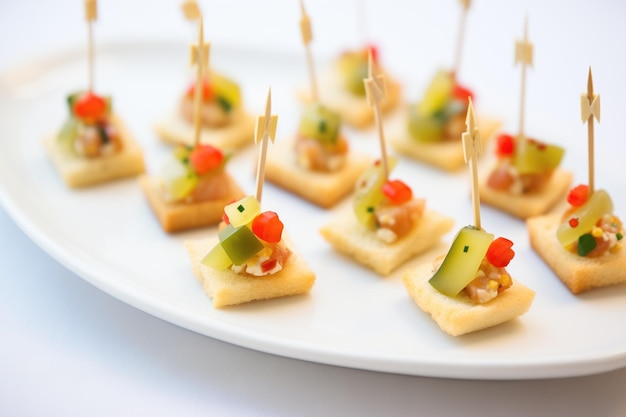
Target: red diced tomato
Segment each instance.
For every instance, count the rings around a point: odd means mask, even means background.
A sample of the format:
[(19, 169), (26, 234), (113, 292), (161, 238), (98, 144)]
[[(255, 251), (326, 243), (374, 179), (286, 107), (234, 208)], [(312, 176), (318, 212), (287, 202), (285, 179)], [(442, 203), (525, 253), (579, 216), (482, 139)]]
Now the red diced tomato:
[(265, 273), (266, 272), (270, 271), (275, 268), (277, 263), (277, 259), (274, 258), (270, 258), (261, 263), (260, 268), (261, 266), (261, 271)]
[(74, 112), (77, 117), (81, 119), (86, 119), (96, 121), (104, 117), (107, 109), (107, 104), (105, 99), (90, 92), (87, 92), (77, 99), (74, 105)]
[(587, 200), (589, 196), (589, 185), (581, 184), (571, 189), (567, 197), (567, 200), (569, 204), (575, 207), (582, 206)]
[(218, 149), (210, 145), (197, 145), (191, 152), (189, 156), (190, 163), (197, 174), (202, 175), (220, 166), (224, 158), (223, 153)]
[(514, 251), (512, 250), (513, 242), (503, 237), (499, 237), (493, 241), (487, 251), (486, 256), (487, 260), (495, 267), (506, 267), (514, 256)]
[(515, 139), (511, 135), (502, 133), (498, 136), (496, 140), (496, 155), (500, 157), (510, 156), (514, 153), (515, 147)]
[(389, 199), (391, 203), (396, 205), (404, 203), (412, 199), (412, 191), (410, 187), (400, 180), (389, 180), (383, 185), (382, 190), (383, 194)]
[(469, 89), (459, 84), (455, 84), (452, 94), (455, 99), (465, 102), (467, 102), (470, 97), (474, 100), (474, 95), (472, 91)]
[(255, 217), (252, 223), (252, 231), (261, 240), (271, 243), (279, 243), (282, 237), (283, 225), (276, 212), (268, 211), (262, 213)]
[[(212, 84), (208, 80), (204, 80), (202, 84), (202, 101), (211, 101), (214, 97), (214, 90)], [(190, 86), (187, 91), (187, 97), (193, 98), (195, 94), (195, 88), (196, 84), (194, 81)]]

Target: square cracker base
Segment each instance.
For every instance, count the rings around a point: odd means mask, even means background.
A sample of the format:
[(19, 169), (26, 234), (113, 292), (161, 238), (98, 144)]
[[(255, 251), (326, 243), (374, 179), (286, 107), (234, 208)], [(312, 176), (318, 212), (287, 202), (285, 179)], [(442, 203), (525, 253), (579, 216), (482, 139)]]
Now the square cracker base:
[(479, 183), (479, 190), (482, 204), (484, 203), (520, 218), (524, 219), (546, 213), (550, 209), (560, 201), (563, 201), (570, 187), (572, 179), (572, 173), (557, 168), (553, 173), (548, 183), (539, 192), (517, 195), (506, 192), (497, 191), (487, 186), (486, 178)]
[(191, 260), (193, 271), (202, 284), (205, 292), (213, 301), (213, 306), (217, 308), (245, 303), (252, 301), (309, 293), (315, 281), (315, 274), (308, 266), (304, 260), (287, 240), (287, 245), (292, 252), (288, 261), (282, 270), (273, 275), (262, 277), (253, 277), (237, 274), (229, 269), (218, 271), (201, 264), (201, 260), (219, 241), (216, 237), (202, 240), (186, 241), (185, 245)]
[(352, 257), (358, 262), (370, 268), (381, 275), (387, 275), (413, 256), (423, 252), (437, 243), (442, 236), (452, 229), (454, 220), (431, 210), (426, 210), (416, 226), (406, 235), (391, 244), (387, 244), (376, 237), (376, 233), (357, 222), (351, 206), (331, 218), (333, 219), (319, 230), (322, 235), (335, 249)]
[(595, 258), (581, 257), (563, 248), (556, 236), (556, 231), (560, 223), (561, 216), (557, 214), (552, 214), (529, 218), (526, 222), (531, 246), (574, 295), (591, 289), (626, 282), (626, 250), (623, 248), (615, 253), (612, 253)]
[[(223, 127), (215, 128), (202, 127), (200, 134), (200, 144), (209, 144), (222, 150), (237, 149), (252, 143), (254, 135), (255, 121), (253, 117), (241, 109), (238, 114), (229, 125)], [(194, 130), (193, 125), (184, 119), (177, 113), (173, 113), (157, 123), (154, 127), (156, 133), (164, 142), (175, 145), (183, 145), (192, 146), (194, 143)]]
[(329, 208), (353, 191), (357, 180), (361, 174), (371, 164), (371, 157), (349, 153), (345, 164), (340, 170), (333, 172), (325, 172), (308, 170), (300, 166), (297, 162), (293, 143), (282, 142), (275, 145), (271, 152), (267, 154), (265, 177), (268, 181), (309, 201), (323, 208)]
[(494, 299), (484, 304), (476, 304), (466, 295), (462, 293), (455, 297), (449, 297), (439, 292), (428, 282), (434, 273), (429, 265), (423, 265), (413, 271), (403, 275), (403, 282), (410, 296), (423, 311), (429, 314), (443, 331), (453, 336), (457, 336), (495, 326), (514, 319), (526, 313), (530, 307), (536, 293), (516, 280), (508, 290), (502, 292)]
[(230, 182), (229, 187), (230, 191), (227, 196), (216, 200), (196, 203), (172, 203), (164, 201), (159, 178), (142, 175), (139, 179), (140, 185), (164, 231), (169, 233), (212, 225), (220, 222), (222, 217), (224, 207), (234, 199), (239, 199), (245, 196), (244, 192), (230, 176), (228, 177)]
[[(394, 131), (389, 137), (389, 142), (393, 148), (400, 153), (408, 156), (416, 160), (421, 161), (447, 171), (454, 171), (465, 165), (461, 137), (458, 142), (452, 140), (439, 143), (423, 143), (411, 138), (406, 126), (406, 116), (395, 127)], [(500, 122), (496, 120), (484, 118), (478, 118), (478, 124), (483, 152), (487, 147), (488, 142), (500, 126)]]
[(120, 152), (112, 155), (93, 158), (85, 158), (70, 153), (59, 146), (56, 136), (51, 136), (45, 139), (43, 143), (44, 147), (55, 167), (69, 187), (76, 188), (86, 187), (123, 178), (139, 175), (145, 171), (145, 167), (141, 149), (125, 125), (118, 116), (112, 115), (111, 122), (119, 132), (123, 147)]

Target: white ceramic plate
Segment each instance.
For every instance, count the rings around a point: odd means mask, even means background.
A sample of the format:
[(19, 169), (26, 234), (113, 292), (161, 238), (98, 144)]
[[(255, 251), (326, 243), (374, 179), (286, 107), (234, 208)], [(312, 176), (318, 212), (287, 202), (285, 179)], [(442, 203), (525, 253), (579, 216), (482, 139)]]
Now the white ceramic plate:
[[(66, 116), (65, 95), (85, 86), (86, 68), (82, 51), (58, 54), (2, 74), (0, 104), (3, 123), (0, 138), (0, 201), (23, 230), (56, 259), (102, 290), (150, 314), (205, 335), (242, 346), (292, 358), (363, 369), (437, 377), (517, 379), (583, 375), (623, 367), (626, 363), (626, 334), (622, 325), (626, 312), (626, 286), (598, 290), (573, 297), (529, 248), (523, 222), (483, 207), (483, 225), (490, 231), (514, 239), (517, 255), (509, 269), (512, 275), (538, 292), (531, 310), (522, 318), (491, 329), (457, 338), (446, 336), (410, 299), (401, 283), (402, 272), (445, 251), (451, 235), (436, 249), (410, 263), (383, 279), (331, 250), (316, 231), (334, 212), (319, 209), (266, 184), (263, 206), (279, 212), (297, 245), (319, 277), (310, 295), (260, 302), (216, 311), (192, 273), (182, 241), (215, 233), (209, 229), (170, 236), (162, 232), (134, 179), (79, 191), (67, 190), (39, 145), (43, 137), (59, 128)], [(99, 46), (97, 56), (96, 91), (113, 94), (116, 111), (124, 118), (144, 148), (149, 172), (156, 172), (169, 149), (154, 136), (150, 125), (172, 109), (179, 93), (187, 85), (186, 45), (155, 43)], [(211, 62), (240, 81), (249, 107), (256, 113), (263, 107), (268, 86), (273, 86), (273, 111), (279, 114), (279, 140), (285, 140), (296, 126), (299, 110), (294, 91), (297, 84), (306, 78), (303, 55), (214, 46)], [(429, 198), (429, 205), (456, 218), (455, 230), (472, 221), (466, 170), (450, 175), (402, 158), (394, 175), (410, 183), (416, 192)], [(608, 150), (599, 150), (600, 158), (610, 161), (598, 167), (598, 181), (614, 195), (616, 205), (626, 217), (624, 176), (616, 176), (618, 158)], [(254, 151), (251, 147), (234, 157), (229, 169), (246, 190), (254, 190), (253, 168)], [(375, 155), (378, 150), (374, 131), (356, 132), (347, 129), (353, 147)], [(571, 137), (585, 138), (580, 126), (553, 128), (558, 123), (546, 118), (540, 132), (563, 132), (552, 142), (572, 142)], [(565, 167), (585, 166), (580, 152), (569, 152)], [(585, 179), (584, 169), (576, 176)]]

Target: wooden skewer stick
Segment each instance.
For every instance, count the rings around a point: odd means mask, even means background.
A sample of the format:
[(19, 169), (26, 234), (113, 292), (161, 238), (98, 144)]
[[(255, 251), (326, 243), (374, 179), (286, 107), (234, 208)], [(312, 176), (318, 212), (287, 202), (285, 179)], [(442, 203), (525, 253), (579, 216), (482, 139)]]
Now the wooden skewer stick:
[(456, 48), (455, 59), (453, 68), (452, 73), (455, 79), (459, 70), (462, 54), (464, 35), (465, 37), (465, 31), (467, 12), (471, 5), (471, 0), (460, 0), (463, 9), (462, 14), (459, 25), (459, 29), (457, 37), (457, 43)]
[(88, 91), (93, 93), (94, 77), (94, 50), (93, 31), (92, 22), (97, 19), (97, 0), (85, 0), (85, 19), (87, 20), (88, 28)]
[(587, 86), (587, 94), (581, 94), (581, 116), (583, 123), (587, 122), (588, 128), (588, 165), (589, 187), (590, 195), (594, 193), (595, 189), (594, 170), (594, 117), (599, 123), (600, 119), (600, 96), (594, 93), (591, 67), (589, 67)]
[(476, 124), (472, 101), (470, 96), (466, 120), (467, 131), (462, 134), (464, 157), (465, 162), (469, 164), (471, 180), (471, 193), (474, 215), (474, 226), (481, 230), (480, 207), (480, 201), (478, 184), (477, 163), (477, 158), (480, 154), (482, 150), (480, 140), (479, 130)]
[(520, 41), (516, 41), (515, 50), (515, 64), (520, 63), (521, 61), (522, 67), (521, 77), (520, 98), (519, 121), (519, 128), (518, 137), (523, 139), (525, 136), (524, 125), (525, 127), (525, 104), (526, 82), (526, 68), (529, 64), (532, 68), (533, 60), (533, 44), (528, 41), (528, 18), (526, 17), (524, 25), (524, 38)]
[(187, 0), (182, 3), (181, 7), (185, 16), (186, 20), (195, 20), (200, 18), (201, 16), (200, 8), (195, 0)]
[(199, 25), (198, 43), (190, 45), (190, 61), (191, 65), (196, 65), (197, 69), (196, 74), (193, 109), (194, 139), (194, 145), (198, 145), (200, 142), (200, 137), (201, 127), (200, 118), (201, 100), (203, 92), (203, 87), (206, 71), (208, 67), (210, 48), (210, 43), (204, 43), (203, 24), (203, 20), (200, 16)]
[(300, 26), (302, 38), (305, 47), (308, 67), (309, 71), (311, 86), (311, 97), (314, 102), (319, 102), (319, 97), (315, 69), (312, 55), (309, 44), (313, 38), (310, 19), (305, 10), (303, 0), (300, 0), (301, 12), (302, 16), (300, 22)]
[(278, 116), (271, 114), (271, 87), (269, 88), (267, 97), (265, 111), (265, 115), (257, 117), (254, 140), (255, 144), (260, 140), (262, 141), (261, 150), (258, 157), (256, 179), (256, 199), (261, 202), (265, 171), (265, 165), (268, 142), (270, 140), (274, 143), (275, 139)]
[(381, 116), (380, 101), (385, 99), (387, 96), (387, 87), (384, 75), (376, 73), (372, 55), (372, 51), (370, 47), (368, 58), (368, 78), (364, 79), (364, 81), (367, 97), (368, 104), (374, 108), (375, 123), (378, 129), (378, 133), (381, 151), (381, 158), (385, 180), (387, 180), (389, 173), (385, 140)]

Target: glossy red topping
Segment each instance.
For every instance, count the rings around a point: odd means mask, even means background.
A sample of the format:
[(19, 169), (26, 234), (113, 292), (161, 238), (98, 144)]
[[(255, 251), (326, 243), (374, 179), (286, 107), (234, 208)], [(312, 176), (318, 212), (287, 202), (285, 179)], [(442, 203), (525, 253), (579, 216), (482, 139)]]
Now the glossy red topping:
[(515, 147), (515, 140), (512, 135), (506, 134), (500, 134), (496, 140), (496, 155), (500, 157), (510, 156), (514, 153)]
[(107, 104), (105, 99), (91, 92), (87, 92), (79, 97), (74, 104), (74, 113), (78, 118), (96, 121), (101, 119), (105, 116), (107, 108)]
[(455, 99), (465, 102), (467, 102), (470, 97), (474, 100), (474, 95), (472, 91), (469, 89), (459, 84), (455, 84), (452, 94)]
[(506, 267), (514, 256), (514, 251), (512, 250), (513, 242), (503, 237), (499, 237), (493, 241), (487, 251), (486, 256), (487, 260), (494, 266), (499, 267)]
[(198, 145), (190, 152), (189, 159), (191, 164), (197, 174), (202, 175), (218, 167), (222, 164), (224, 157), (223, 153), (216, 148), (210, 145)]
[(387, 197), (392, 204), (401, 204), (406, 202), (412, 199), (412, 191), (410, 187), (400, 180), (389, 180), (383, 185), (382, 190), (383, 194)]
[(271, 243), (279, 243), (282, 237), (283, 225), (276, 212), (268, 211), (262, 213), (255, 217), (252, 223), (252, 231), (261, 240)]
[[(211, 101), (214, 97), (214, 90), (212, 85), (208, 80), (204, 80), (202, 84), (202, 101)], [(190, 86), (187, 91), (187, 97), (192, 98), (194, 97), (196, 85), (194, 81)]]
[(581, 206), (586, 202), (589, 197), (589, 186), (582, 184), (571, 189), (567, 197), (567, 200), (569, 204), (575, 207)]

